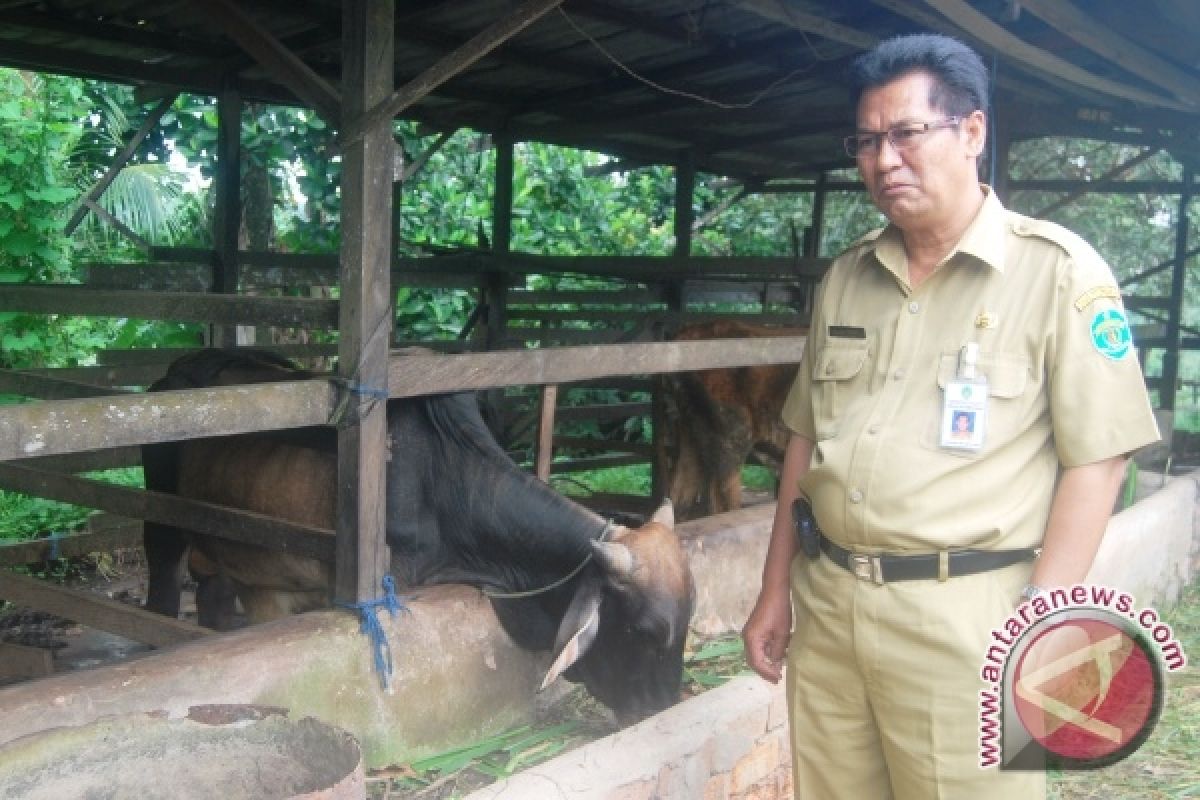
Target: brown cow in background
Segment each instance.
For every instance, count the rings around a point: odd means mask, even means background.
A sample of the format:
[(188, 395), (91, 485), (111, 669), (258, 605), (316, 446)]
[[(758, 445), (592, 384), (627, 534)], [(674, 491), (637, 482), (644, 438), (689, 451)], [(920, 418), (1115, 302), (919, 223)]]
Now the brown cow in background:
[[(667, 427), (664, 445), (668, 492), (680, 519), (690, 519), (740, 508), (742, 500), (741, 467), (752, 453), (778, 474), (789, 433), (780, 418), (786, 396), (797, 372), (798, 364), (714, 369), (670, 375), (664, 379)], [(683, 340), (807, 335), (807, 328), (775, 327), (731, 321), (716, 321), (682, 327), (674, 339)]]

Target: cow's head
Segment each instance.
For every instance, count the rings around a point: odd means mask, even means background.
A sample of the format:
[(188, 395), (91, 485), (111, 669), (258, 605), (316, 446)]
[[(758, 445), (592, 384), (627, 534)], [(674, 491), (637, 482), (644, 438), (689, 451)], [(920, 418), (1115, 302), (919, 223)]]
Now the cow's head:
[(614, 710), (622, 724), (635, 721), (672, 705), (679, 699), (683, 654), (694, 597), (693, 581), (687, 560), (674, 529), (673, 510), (668, 500), (645, 525), (638, 529), (618, 528), (611, 541), (594, 543), (594, 560), (599, 568), (587, 572), (559, 628), (556, 639), (555, 658), (541, 686), (546, 687), (560, 675), (581, 683), (599, 700)]

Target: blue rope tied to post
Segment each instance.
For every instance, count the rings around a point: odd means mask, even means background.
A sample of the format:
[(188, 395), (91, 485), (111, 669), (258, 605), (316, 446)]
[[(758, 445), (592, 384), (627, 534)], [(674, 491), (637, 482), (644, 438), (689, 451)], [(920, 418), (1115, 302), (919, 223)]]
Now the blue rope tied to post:
[(375, 670), (380, 676), (383, 689), (390, 692), (390, 680), (393, 670), (393, 665), (390, 647), (384, 630), (379, 620), (377, 612), (380, 607), (384, 608), (394, 617), (398, 611), (409, 612), (407, 608), (396, 594), (394, 578), (390, 575), (385, 575), (382, 580), (383, 597), (372, 600), (355, 603), (338, 603), (341, 607), (356, 610), (360, 613), (360, 632), (366, 634), (370, 640), (373, 652)]

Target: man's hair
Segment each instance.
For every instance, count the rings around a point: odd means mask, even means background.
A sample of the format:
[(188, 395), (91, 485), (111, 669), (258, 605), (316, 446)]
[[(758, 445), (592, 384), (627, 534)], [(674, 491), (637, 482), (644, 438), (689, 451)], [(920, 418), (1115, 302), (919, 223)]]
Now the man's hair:
[(933, 77), (933, 84), (929, 99), (930, 106), (950, 116), (964, 117), (976, 110), (988, 111), (989, 79), (987, 69), (978, 54), (962, 42), (947, 36), (935, 34), (912, 34), (889, 38), (855, 59), (849, 69), (852, 108), (856, 109), (864, 91), (876, 88), (912, 71), (925, 71)]

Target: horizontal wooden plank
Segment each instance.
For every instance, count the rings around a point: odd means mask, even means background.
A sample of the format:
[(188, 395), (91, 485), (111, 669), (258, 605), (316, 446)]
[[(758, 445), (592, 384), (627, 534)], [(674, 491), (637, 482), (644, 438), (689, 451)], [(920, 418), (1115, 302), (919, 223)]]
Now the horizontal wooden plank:
[(136, 445), (85, 452), (46, 456), (15, 460), (10, 463), (58, 472), (73, 473), (141, 466), (141, 450)]
[(311, 380), (94, 398), (42, 402), (0, 407), (0, 461), (101, 449), (147, 443), (325, 424), (330, 418), (338, 398), (332, 382)]
[(608, 421), (650, 414), (652, 409), (651, 402), (626, 402), (599, 405), (593, 404), (578, 406), (558, 406), (556, 410), (556, 420), (561, 421), (589, 420)]
[[(650, 281), (707, 276), (774, 276), (818, 280), (830, 262), (829, 258), (749, 256), (644, 256), (640, 255), (552, 256), (513, 252), (500, 253), (481, 250), (456, 250), (429, 256), (406, 256), (393, 259), (392, 269), (400, 272), (477, 274), (492, 271), (520, 274), (549, 274), (570, 273), (602, 276), (643, 278)], [(315, 269), (335, 269), (336, 255), (242, 252), (237, 256), (241, 265)], [(156, 247), (151, 250), (151, 260), (215, 264), (214, 251)], [(861, 185), (856, 183), (850, 187), (861, 189)]]
[(647, 463), (647, 458), (641, 455), (631, 454), (606, 454), (587, 458), (569, 459), (552, 462), (550, 469), (551, 474), (563, 474), (582, 471), (627, 466)]
[[(0, 407), (0, 461), (175, 440), (327, 424), (337, 403), (337, 392), (329, 381), (314, 380), (67, 400)], [(803, 337), (765, 337), (761, 338), (587, 346), (443, 355), (439, 354), (393, 355), (389, 368), (389, 391), (393, 398), (533, 384), (568, 383), (604, 378), (744, 365), (794, 363), (801, 359)]]
[[(212, 286), (212, 267), (207, 265), (166, 263), (162, 264), (90, 264), (84, 269), (83, 284), (95, 289), (132, 289), (163, 292), (209, 292)], [(274, 290), (288, 287), (309, 286), (331, 287), (339, 284), (340, 274), (335, 260), (332, 264), (316, 266), (271, 266), (239, 265), (238, 277), (243, 290)], [(392, 281), (395, 286), (468, 289), (477, 287), (479, 279), (474, 273), (392, 271)]]
[(416, 396), (465, 389), (483, 389), (532, 384), (563, 383), (613, 376), (674, 372), (735, 366), (797, 363), (801, 359), (804, 337), (763, 337), (739, 339), (723, 339), (567, 347), (538, 350), (502, 351), (478, 354), (438, 355), (415, 355), (392, 359), (389, 366), (389, 391), (393, 397)]
[[(104, 387), (144, 387), (157, 380), (165, 373), (166, 364), (143, 364), (48, 368), (22, 370), (23, 374), (39, 376), (64, 381), (74, 381)], [(109, 394), (121, 393), (115, 391)]]
[(554, 436), (553, 443), (555, 448), (601, 452), (637, 454), (644, 457), (654, 455), (655, 449), (652, 444), (637, 442), (629, 442), (588, 437)]
[(44, 372), (40, 374), (22, 371), (0, 370), (0, 394), (10, 394), (45, 400), (67, 399), (110, 395), (120, 391), (110, 387), (53, 377)]
[(332, 563), (334, 555), (334, 533), (330, 530), (286, 521), (255, 513), (161, 493), (118, 486), (98, 481), (8, 464), (0, 463), (0, 485), (7, 489), (150, 521), (173, 525), (214, 536), (314, 558)]
[(336, 328), (338, 321), (338, 301), (325, 299), (280, 297), (258, 297), (187, 292), (155, 292), (96, 289), (71, 285), (28, 285), (0, 284), (0, 308), (31, 313), (95, 316), (113, 316), (222, 324), (244, 324)]
[(509, 293), (507, 298), (509, 306), (559, 304), (596, 305), (635, 305), (642, 306), (651, 305), (664, 306), (664, 302), (662, 288), (639, 289), (535, 291), (514, 290)]
[(167, 646), (203, 638), (211, 632), (193, 623), (174, 619), (104, 597), (95, 593), (60, 586), (6, 570), (0, 569), (0, 597), (17, 605), (51, 613), (87, 626), (110, 632), (131, 640), (157, 647)]
[[(152, 364), (164, 367), (182, 356), (198, 351), (201, 347), (106, 349), (97, 352), (97, 360), (103, 365), (139, 365)], [(338, 344), (312, 343), (314, 344), (275, 344), (255, 345), (255, 349), (264, 349), (288, 358), (330, 357), (338, 355)]]

